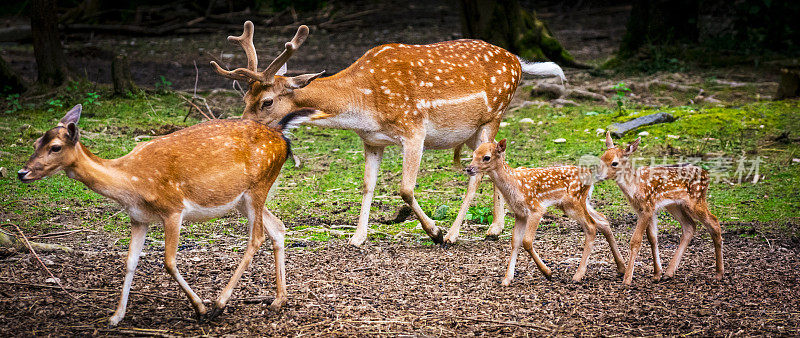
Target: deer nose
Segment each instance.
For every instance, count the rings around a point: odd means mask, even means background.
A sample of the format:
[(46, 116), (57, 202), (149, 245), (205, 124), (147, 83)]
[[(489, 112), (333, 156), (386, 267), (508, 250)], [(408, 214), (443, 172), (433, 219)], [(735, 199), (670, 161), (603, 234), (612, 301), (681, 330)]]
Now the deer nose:
[(470, 166), (466, 168), (465, 167), (465, 171), (468, 175), (473, 176), (476, 174), (475, 169), (474, 167)]
[(20, 169), (18, 172), (18, 179), (23, 180), (24, 180), (24, 178), (29, 172), (29, 171), (24, 169)]

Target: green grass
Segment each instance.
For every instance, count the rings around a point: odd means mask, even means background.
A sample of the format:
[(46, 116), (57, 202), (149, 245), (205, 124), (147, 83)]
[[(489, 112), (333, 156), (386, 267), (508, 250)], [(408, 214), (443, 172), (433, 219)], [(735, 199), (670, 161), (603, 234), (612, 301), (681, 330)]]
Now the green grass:
[[(798, 142), (781, 143), (772, 140), (786, 131), (794, 139), (800, 132), (799, 101), (759, 102), (740, 106), (720, 107), (687, 106), (658, 109), (627, 109), (622, 116), (606, 107), (544, 108), (524, 108), (507, 117), (508, 126), (501, 129), (497, 139), (509, 138), (507, 159), (512, 166), (544, 166), (558, 164), (576, 164), (582, 155), (599, 155), (603, 150), (603, 136), (594, 131), (599, 128), (606, 129), (611, 123), (661, 111), (670, 112), (678, 118), (676, 122), (642, 128), (650, 134), (643, 138), (639, 156), (669, 163), (700, 157), (699, 164), (712, 168), (719, 159), (733, 163), (729, 169), (715, 172), (733, 182), (713, 182), (708, 195), (711, 208), (729, 230), (747, 228), (749, 222), (761, 222), (772, 228), (766, 230), (797, 235), (796, 224), (800, 215), (800, 197), (795, 187), (800, 186), (800, 166), (791, 160), (800, 156)], [(294, 132), (293, 148), (305, 165), (300, 170), (286, 164), (267, 206), (291, 228), (289, 240), (325, 241), (350, 234), (357, 221), (361, 203), (364, 156), (360, 139), (351, 131), (302, 127)], [(114, 204), (61, 174), (27, 185), (21, 183), (13, 176), (30, 154), (34, 140), (55, 124), (71, 105), (85, 99), (85, 95), (63, 98), (63, 110), (48, 112), (49, 104), (28, 105), (13, 113), (0, 113), (1, 166), (8, 168), (11, 177), (0, 179), (0, 204), (12, 219), (31, 231), (52, 231), (61, 225), (52, 219), (60, 214), (71, 214), (83, 226), (101, 229), (123, 236), (127, 234), (127, 218)], [(198, 120), (182, 121), (187, 108), (175, 94), (142, 94), (127, 98), (93, 97), (93, 103), (85, 108), (80, 124), (84, 134), (82, 142), (101, 158), (122, 156), (135, 146), (134, 137), (166, 124), (191, 125)], [(437, 213), (437, 225), (447, 228), (455, 218), (466, 189), (467, 175), (452, 169), (452, 150), (425, 152), (415, 195), (423, 209), (430, 214)], [(430, 243), (416, 220), (387, 226), (380, 221), (391, 218), (404, 203), (398, 193), (402, 165), (399, 147), (388, 147), (381, 165), (370, 220), (371, 230), (370, 239), (403, 237)], [(232, 216), (187, 227), (183, 237), (201, 243), (213, 243), (215, 234), (247, 235), (241, 218)], [(603, 182), (596, 185), (594, 197), (598, 210), (612, 216), (631, 212), (614, 182)], [(749, 160), (757, 157), (761, 160), (759, 172), (764, 178), (754, 185), (748, 180), (740, 184), (735, 180), (736, 162), (744, 154)], [(479, 189), (470, 223), (489, 223), (492, 185), (485, 182)], [(637, 135), (631, 132), (620, 141), (630, 143)], [(521, 118), (531, 118), (535, 124), (519, 124)], [(150, 237), (157, 240), (163, 235), (152, 231)], [(553, 143), (556, 138), (566, 138), (566, 143)], [(512, 217), (506, 217), (506, 225), (513, 224)], [(674, 222), (664, 218), (665, 223), (675, 226)], [(666, 135), (679, 135), (677, 140)], [(464, 151), (462, 157), (471, 155)]]

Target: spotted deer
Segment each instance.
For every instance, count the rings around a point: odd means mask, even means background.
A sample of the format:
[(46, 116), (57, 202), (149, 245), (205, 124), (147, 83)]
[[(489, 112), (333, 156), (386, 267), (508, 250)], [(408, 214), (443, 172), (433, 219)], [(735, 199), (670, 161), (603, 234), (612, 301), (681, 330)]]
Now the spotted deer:
[(695, 219), (707, 227), (711, 235), (714, 246), (716, 265), (716, 279), (721, 279), (724, 272), (721, 229), (719, 221), (709, 210), (706, 198), (709, 184), (709, 175), (707, 171), (694, 165), (681, 165), (652, 167), (642, 166), (634, 169), (629, 157), (639, 146), (641, 138), (637, 138), (623, 150), (614, 145), (611, 135), (607, 132), (605, 144), (607, 149), (602, 155), (596, 178), (600, 180), (610, 179), (615, 180), (637, 215), (638, 219), (630, 244), (630, 255), (625, 271), (623, 283), (628, 285), (632, 283), (635, 262), (639, 252), (644, 234), (646, 233), (652, 250), (654, 270), (654, 280), (660, 280), (662, 276), (661, 261), (658, 248), (657, 227), (657, 214), (660, 209), (665, 209), (681, 223), (682, 233), (679, 245), (666, 271), (666, 277), (673, 277), (683, 255), (696, 230)]
[[(114, 159), (100, 159), (80, 143), (78, 123), (82, 108), (78, 104), (62, 118), (57, 126), (47, 131), (34, 144), (34, 152), (17, 175), (20, 180), (27, 183), (44, 178), (63, 169), (67, 176), (83, 183), (92, 190), (119, 203), (127, 212), (131, 220), (131, 237), (121, 298), (115, 313), (108, 321), (115, 326), (123, 319), (133, 278), (149, 225), (155, 222), (162, 222), (164, 229), (164, 266), (186, 294), (198, 315), (212, 318), (220, 313), (228, 301), (238, 281), (267, 235), (272, 240), (276, 274), (277, 296), (269, 308), (276, 309), (286, 302), (285, 260), (284, 255), (284, 224), (264, 207), (268, 192), (290, 152), (289, 142), (281, 133), (307, 119), (323, 116), (311, 110), (296, 112), (286, 116), (273, 128), (248, 120), (214, 120), (199, 124), (138, 145), (127, 155)], [(210, 310), (190, 287), (178, 271), (176, 258), (181, 224), (185, 221), (201, 221), (221, 216), (235, 207), (248, 218), (249, 237), (246, 251), (236, 270)]]
[[(477, 175), (470, 178), (467, 192), (455, 222), (446, 236), (422, 210), (414, 196), (414, 189), (424, 149), (458, 149), (463, 143), (475, 150), (479, 144), (493, 140), (523, 73), (564, 77), (562, 69), (553, 63), (527, 63), (504, 49), (479, 40), (455, 40), (425, 45), (387, 44), (373, 48), (347, 68), (332, 76), (319, 78), (324, 72), (285, 77), (285, 63), (305, 40), (309, 32), (307, 26), (301, 26), (291, 41), (286, 43), (284, 51), (262, 71), (258, 71), (258, 60), (253, 41), (253, 23), (246, 21), (242, 35), (228, 37), (229, 41), (239, 43), (247, 56), (247, 67), (229, 71), (211, 61), (217, 72), (227, 78), (249, 82), (243, 117), (273, 124), (290, 112), (302, 108), (309, 108), (328, 113), (330, 117), (307, 122), (315, 126), (354, 130), (363, 140), (365, 159), (364, 192), (356, 231), (349, 243), (360, 246), (367, 237), (369, 215), (379, 168), (385, 147), (391, 145), (402, 145), (403, 166), (400, 195), (411, 208), (427, 234), (437, 243), (454, 243), (481, 178)], [(494, 189), (494, 222), (487, 232), (488, 236), (497, 236), (503, 229), (504, 210), (501, 194)]]
[(581, 225), (585, 236), (584, 248), (579, 266), (572, 280), (578, 282), (585, 276), (588, 260), (593, 247), (597, 231), (601, 232), (608, 242), (619, 273), (624, 273), (625, 266), (607, 219), (593, 208), (589, 202), (593, 190), (592, 173), (589, 169), (572, 166), (560, 166), (544, 168), (510, 168), (505, 159), (506, 139), (496, 142), (482, 143), (473, 153), (473, 158), (466, 171), (471, 177), (483, 173), (488, 175), (502, 194), (515, 216), (515, 225), (513, 229), (511, 253), (506, 274), (501, 284), (508, 286), (513, 279), (518, 252), (521, 243), (532, 257), (540, 271), (549, 279), (552, 272), (541, 259), (532, 244), (540, 221), (549, 206), (556, 206)]

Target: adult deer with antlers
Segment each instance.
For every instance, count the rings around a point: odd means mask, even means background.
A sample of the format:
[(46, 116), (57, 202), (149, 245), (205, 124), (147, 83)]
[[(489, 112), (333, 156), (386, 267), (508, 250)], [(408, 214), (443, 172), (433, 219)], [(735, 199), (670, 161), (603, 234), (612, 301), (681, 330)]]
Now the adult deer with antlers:
[[(299, 108), (309, 108), (328, 113), (330, 117), (309, 122), (317, 126), (354, 130), (363, 141), (365, 156), (364, 194), (356, 232), (349, 243), (359, 246), (366, 240), (370, 208), (384, 148), (389, 145), (402, 145), (403, 167), (400, 195), (411, 208), (427, 234), (437, 243), (457, 241), (458, 232), (481, 178), (477, 175), (470, 178), (467, 193), (453, 226), (446, 236), (422, 210), (413, 194), (423, 150), (457, 148), (464, 144), (474, 149), (482, 143), (493, 140), (523, 73), (564, 77), (561, 68), (552, 63), (527, 63), (504, 49), (479, 40), (455, 40), (425, 45), (389, 44), (373, 48), (347, 68), (330, 77), (319, 78), (324, 72), (284, 78), (286, 62), (305, 40), (310, 32), (306, 26), (300, 26), (293, 39), (285, 44), (285, 50), (262, 71), (258, 71), (258, 60), (253, 41), (253, 23), (246, 21), (242, 36), (229, 36), (228, 40), (240, 44), (247, 56), (247, 67), (228, 71), (211, 61), (217, 72), (227, 78), (250, 82), (244, 98), (245, 106), (243, 117), (273, 124), (287, 114)], [(502, 232), (504, 216), (502, 196), (495, 187), (494, 196), (494, 221), (486, 235), (495, 236)]]
[(601, 155), (597, 179), (614, 179), (639, 218), (630, 242), (630, 255), (624, 275), (623, 284), (631, 285), (635, 263), (645, 232), (651, 246), (654, 269), (654, 280), (660, 280), (662, 275), (661, 261), (658, 246), (657, 212), (663, 208), (679, 221), (683, 232), (678, 246), (665, 274), (669, 278), (673, 277), (683, 255), (696, 230), (695, 219), (701, 222), (711, 233), (715, 253), (716, 269), (715, 279), (721, 279), (724, 272), (721, 229), (719, 221), (709, 210), (706, 198), (709, 185), (709, 175), (707, 171), (699, 167), (691, 165), (681, 165), (650, 167), (645, 166), (634, 168), (629, 156), (638, 148), (641, 138), (636, 139), (623, 150), (615, 146), (609, 132), (606, 136), (606, 151)]
[[(162, 222), (164, 227), (165, 267), (189, 298), (198, 315), (212, 317), (219, 315), (232, 294), (233, 289), (267, 235), (272, 240), (276, 274), (277, 296), (269, 308), (276, 309), (286, 302), (284, 243), (285, 228), (282, 222), (264, 207), (268, 192), (290, 152), (289, 142), (281, 133), (305, 120), (324, 116), (312, 110), (303, 110), (289, 114), (278, 123), (278, 128), (271, 128), (251, 120), (214, 120), (193, 126), (136, 146), (128, 155), (115, 159), (100, 159), (80, 144), (78, 124), (82, 107), (77, 105), (65, 115), (57, 126), (49, 130), (34, 143), (35, 151), (18, 174), (19, 179), (26, 183), (43, 178), (63, 169), (69, 177), (80, 181), (92, 190), (121, 204), (131, 218), (131, 238), (121, 298), (115, 313), (109, 320), (111, 325), (117, 325), (125, 315), (130, 288), (149, 225), (155, 222)], [(227, 285), (209, 310), (178, 272), (176, 257), (182, 221), (201, 221), (221, 216), (235, 207), (248, 217), (249, 240), (244, 256)]]

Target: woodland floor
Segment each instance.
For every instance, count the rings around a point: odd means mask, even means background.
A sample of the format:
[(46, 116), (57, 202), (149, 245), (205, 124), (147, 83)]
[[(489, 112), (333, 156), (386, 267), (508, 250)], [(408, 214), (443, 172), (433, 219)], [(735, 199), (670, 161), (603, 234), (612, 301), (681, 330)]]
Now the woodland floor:
[[(545, 280), (527, 256), (521, 256), (514, 282), (509, 288), (500, 286), (508, 253), (508, 241), (471, 240), (447, 249), (411, 241), (389, 241), (369, 242), (361, 249), (350, 247), (345, 240), (300, 243), (287, 250), (288, 304), (277, 313), (267, 308), (274, 296), (274, 264), (267, 244), (242, 279), (224, 314), (212, 322), (198, 323), (187, 300), (163, 269), (163, 250), (156, 245), (147, 246), (136, 275), (126, 317), (117, 329), (108, 329), (105, 322), (118, 301), (125, 249), (108, 245), (114, 240), (103, 233), (87, 232), (73, 237), (72, 246), (84, 252), (73, 255), (43, 255), (45, 262), (85, 304), (70, 299), (49, 282), (36, 261), (29, 254), (5, 257), (0, 283), (0, 336), (44, 334), (62, 336), (89, 335), (221, 335), (278, 336), (329, 335), (351, 336), (446, 335), (620, 335), (627, 336), (684, 335), (712, 336), (729, 335), (795, 335), (800, 327), (800, 257), (798, 242), (775, 240), (765, 242), (728, 233), (724, 237), (726, 275), (722, 281), (713, 280), (712, 246), (704, 230), (692, 243), (674, 280), (652, 282), (652, 257), (645, 243), (631, 288), (623, 286), (614, 269), (607, 244), (599, 238), (583, 283), (571, 282), (580, 254), (581, 233), (571, 228), (548, 227), (540, 230), (536, 245), (545, 262), (555, 271), (552, 281)], [(179, 253), (179, 266), (193, 289), (206, 299), (213, 299), (230, 276), (241, 254), (212, 246), (186, 246)], [(665, 266), (676, 247), (679, 235), (659, 235)], [(628, 234), (633, 223), (632, 219), (614, 219), (615, 233)]]
[[(274, 266), (269, 243), (265, 244), (240, 282), (225, 312), (212, 322), (197, 322), (187, 299), (163, 269), (163, 243), (149, 237), (134, 282), (127, 315), (118, 328), (106, 328), (106, 322), (120, 295), (127, 243), (122, 229), (104, 227), (121, 219), (117, 207), (91, 196), (44, 202), (63, 187), (56, 184), (28, 188), (37, 196), (1, 196), (0, 215), (4, 231), (9, 223), (21, 224), (29, 237), (63, 230), (78, 231), (36, 241), (65, 245), (79, 251), (74, 254), (42, 254), (43, 261), (81, 301), (72, 300), (54, 285), (31, 254), (0, 252), (0, 336), (81, 336), (86, 335), (179, 336), (218, 335), (253, 336), (396, 336), (511, 335), (708, 336), (797, 335), (800, 329), (800, 247), (796, 233), (800, 223), (797, 217), (741, 224), (729, 217), (723, 222), (726, 275), (722, 281), (713, 281), (712, 245), (705, 229), (691, 244), (674, 280), (652, 282), (652, 257), (647, 243), (643, 246), (632, 286), (623, 286), (613, 267), (607, 243), (599, 237), (584, 282), (571, 282), (580, 255), (582, 235), (574, 223), (557, 214), (548, 214), (538, 233), (536, 248), (554, 272), (553, 280), (544, 279), (527, 255), (521, 255), (513, 285), (501, 287), (509, 249), (508, 231), (497, 241), (483, 241), (484, 225), (466, 224), (459, 244), (446, 249), (434, 245), (414, 228), (413, 220), (402, 224), (407, 227), (375, 241), (374, 233), (361, 249), (348, 246), (340, 229), (316, 236), (312, 227), (353, 227), (359, 203), (337, 196), (335, 204), (315, 197), (302, 207), (318, 217), (293, 217), (288, 210), (275, 211), (288, 226), (287, 262), (288, 304), (277, 313), (267, 309), (274, 296)], [(240, 49), (224, 40), (227, 35), (239, 35), (240, 25), (215, 34), (151, 38), (67, 36), (65, 44), (72, 65), (92, 81), (109, 83), (110, 57), (123, 50), (129, 55), (137, 84), (150, 88), (164, 76), (177, 89), (190, 91), (194, 86), (196, 60), (199, 71), (198, 89), (230, 88), (230, 84), (212, 72), (207, 61), (222, 58), (227, 66), (245, 65)], [(340, 71), (371, 47), (388, 42), (424, 43), (460, 37), (458, 17), (450, 2), (378, 2), (385, 9), (364, 19), (361, 25), (340, 31), (315, 31), (289, 63), (290, 72)], [(188, 282), (203, 299), (214, 299), (232, 273), (241, 256), (246, 231), (238, 218), (230, 215), (185, 236), (179, 254), (179, 268)], [(756, 101), (776, 90), (774, 65), (756, 70), (748, 64), (720, 69), (635, 76), (600, 75), (567, 69), (572, 88), (600, 88), (623, 80), (632, 83), (663, 79), (673, 83), (717, 89), (716, 97), (731, 105)], [(613, 53), (624, 30), (627, 7), (591, 8), (561, 15), (556, 4), (538, 10), (555, 34), (580, 61), (599, 63)], [(280, 189), (298, 189), (324, 179), (324, 172), (342, 169), (341, 158), (355, 177), (344, 185), (313, 192), (317, 194), (357, 194), (363, 163), (355, 158), (360, 149), (357, 140), (336, 134), (321, 154), (308, 150), (307, 167), (300, 174), (289, 170)], [(391, 215), (401, 204), (394, 190), (399, 176), (382, 174), (374, 208), (382, 215)], [(635, 90), (630, 102), (643, 105), (682, 106), (696, 95)], [(274, 55), (293, 32), (260, 29), (256, 23), (256, 42), (260, 55)], [(124, 151), (125, 146), (106, 147), (105, 137), (127, 141), (147, 131), (122, 131), (109, 128), (118, 121), (94, 128), (95, 144), (112, 153)], [(7, 48), (2, 56), (30, 79), (35, 73), (32, 51), (24, 45)], [(463, 176), (438, 185), (422, 182), (419, 197), (456, 205), (455, 197), (441, 197), (440, 190), (463, 186)], [(624, 257), (634, 220), (628, 212), (609, 214)], [(665, 269), (681, 235), (674, 224), (658, 236)], [(241, 111), (241, 100), (236, 94), (209, 98), (212, 108), (229, 107), (231, 112)], [(296, 143), (301, 154), (314, 145), (317, 129), (297, 132), (306, 139)], [(447, 153), (438, 165), (424, 168), (428, 175), (450, 170)], [(768, 199), (766, 193), (736, 206), (737, 212)], [(155, 105), (173, 104), (180, 119), (185, 109), (176, 98)], [(377, 233), (387, 228), (377, 217), (370, 220)], [(25, 158), (6, 146), (16, 166)], [(724, 85), (711, 81), (711, 77), (737, 83)], [(388, 165), (397, 167), (396, 148)], [(773, 174), (770, 183), (787, 178)], [(790, 163), (795, 151), (784, 154)], [(369, 4), (348, 11), (369, 9)]]

